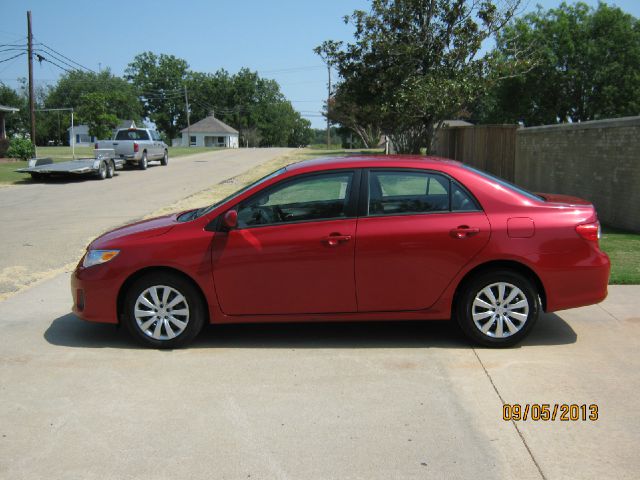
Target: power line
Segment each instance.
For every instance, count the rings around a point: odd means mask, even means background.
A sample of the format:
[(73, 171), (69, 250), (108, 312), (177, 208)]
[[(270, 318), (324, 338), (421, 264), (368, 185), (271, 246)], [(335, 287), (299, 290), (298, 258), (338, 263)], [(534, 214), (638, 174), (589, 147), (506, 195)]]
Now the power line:
[(3, 63), (11, 60), (26, 54), (26, 52), (22, 52), (18, 54), (8, 58), (1, 60), (0, 59), (0, 63)]
[(38, 61), (41, 61), (46, 59), (45, 54), (49, 56), (58, 62), (62, 63), (63, 64), (71, 69), (76, 71), (80, 71), (78, 68), (65, 61), (50, 54), (50, 53), (40, 49), (34, 49), (35, 55), (37, 57)]
[(39, 62), (40, 61), (44, 61), (52, 64), (63, 70), (68, 73), (73, 73), (73, 71), (61, 66), (55, 62), (52, 61), (44, 57), (38, 55)]
[(279, 69), (269, 70), (256, 70), (261, 74), (285, 73), (292, 73), (300, 71), (309, 70), (313, 70), (317, 69), (326, 68), (322, 65), (314, 65), (312, 66), (308, 66), (292, 67)]
[(14, 47), (0, 49), (0, 52), (17, 51), (26, 51), (26, 46), (24, 46), (20, 48)]
[(75, 61), (54, 49), (45, 43), (43, 42), (39, 42), (38, 45), (41, 45), (55, 54), (82, 68), (86, 70), (95, 73), (98, 73), (93, 70)]

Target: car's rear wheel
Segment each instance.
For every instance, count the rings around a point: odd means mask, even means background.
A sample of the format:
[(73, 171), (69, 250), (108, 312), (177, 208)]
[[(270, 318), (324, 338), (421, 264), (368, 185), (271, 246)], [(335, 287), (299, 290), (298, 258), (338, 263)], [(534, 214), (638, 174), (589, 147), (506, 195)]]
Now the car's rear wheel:
[(165, 150), (163, 156), (163, 157), (161, 160), (161, 165), (163, 166), (167, 166), (169, 162), (169, 157), (168, 152), (169, 151)]
[(145, 170), (148, 168), (148, 162), (147, 151), (143, 152), (143, 153), (138, 165), (140, 169)]
[(204, 323), (205, 313), (204, 303), (199, 293), (192, 283), (181, 276), (169, 273), (153, 273), (142, 277), (133, 283), (126, 294), (125, 303), (125, 322), (128, 329), (137, 340), (147, 346), (158, 348), (174, 348), (182, 346), (190, 342), (198, 335)]
[(455, 306), (455, 316), (461, 328), (470, 339), (479, 344), (491, 347), (506, 347), (514, 345), (523, 339), (533, 327), (540, 313), (540, 305), (539, 294), (531, 281), (524, 276), (516, 272), (508, 270), (503, 270), (480, 274), (473, 278), (465, 284)]

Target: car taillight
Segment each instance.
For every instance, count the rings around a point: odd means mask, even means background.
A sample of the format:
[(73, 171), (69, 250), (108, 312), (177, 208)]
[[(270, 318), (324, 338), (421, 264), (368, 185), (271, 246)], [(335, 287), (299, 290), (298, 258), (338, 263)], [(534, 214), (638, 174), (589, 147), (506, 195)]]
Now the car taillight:
[(589, 241), (598, 241), (601, 236), (601, 228), (599, 222), (594, 222), (594, 223), (578, 225), (576, 227), (576, 232), (583, 238)]
[(139, 150), (139, 145), (136, 141), (135, 143), (134, 141), (133, 148), (134, 153), (137, 153)]

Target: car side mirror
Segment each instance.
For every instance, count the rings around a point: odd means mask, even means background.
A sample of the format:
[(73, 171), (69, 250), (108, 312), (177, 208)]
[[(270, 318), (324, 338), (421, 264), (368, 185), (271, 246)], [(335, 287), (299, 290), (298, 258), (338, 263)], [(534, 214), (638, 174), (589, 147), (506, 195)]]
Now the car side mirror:
[(238, 212), (235, 210), (228, 210), (224, 215), (222, 220), (223, 226), (227, 228), (228, 229), (233, 229), (237, 227), (238, 221)]

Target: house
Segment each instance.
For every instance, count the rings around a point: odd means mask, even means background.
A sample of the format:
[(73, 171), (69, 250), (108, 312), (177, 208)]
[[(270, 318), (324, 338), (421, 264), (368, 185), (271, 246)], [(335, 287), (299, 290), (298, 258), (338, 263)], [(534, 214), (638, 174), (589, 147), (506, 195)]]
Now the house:
[(239, 132), (233, 128), (211, 115), (191, 125), (190, 128), (186, 128), (181, 131), (182, 137), (182, 146), (213, 147), (239, 148)]
[(116, 127), (114, 130), (114, 135), (117, 130), (124, 129), (136, 129), (137, 127), (134, 120), (122, 120)]
[(20, 110), (17, 108), (1, 105), (0, 106), (0, 139), (6, 139), (5, 118), (6, 113), (14, 113)]
[(73, 127), (73, 137), (71, 136), (71, 132), (72, 128), (70, 127), (67, 129), (68, 133), (69, 145), (74, 142), (76, 146), (87, 146), (91, 145), (97, 141), (96, 137), (89, 135), (89, 126), (83, 124), (81, 125), (77, 125)]

